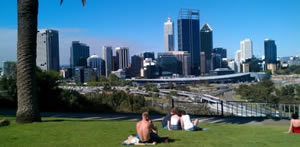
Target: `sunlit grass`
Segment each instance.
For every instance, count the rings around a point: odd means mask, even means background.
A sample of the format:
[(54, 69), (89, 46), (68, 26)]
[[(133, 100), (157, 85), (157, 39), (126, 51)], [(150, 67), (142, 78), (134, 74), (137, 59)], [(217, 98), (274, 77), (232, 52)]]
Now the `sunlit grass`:
[[(15, 117), (6, 117), (12, 122), (8, 127), (0, 127), (0, 146), (79, 146), (121, 146), (121, 142), (125, 140), (129, 135), (135, 133), (135, 121), (105, 121), (82, 119), (49, 118), (42, 118), (46, 122), (21, 125), (15, 124)], [(259, 146), (263, 147), (270, 146), (268, 147), (300, 146), (299, 138), (299, 134), (286, 134), (282, 132), (287, 131), (287, 126), (255, 125), (247, 125), (217, 124), (209, 124), (199, 124), (200, 127), (210, 128), (206, 131), (189, 132), (181, 131), (174, 131), (170, 132), (166, 130), (160, 129), (158, 133), (162, 136), (168, 135), (174, 142), (158, 144), (157, 146), (193, 146), (214, 147), (218, 146), (223, 147), (259, 147)], [(160, 122), (154, 123), (160, 127), (161, 127)]]

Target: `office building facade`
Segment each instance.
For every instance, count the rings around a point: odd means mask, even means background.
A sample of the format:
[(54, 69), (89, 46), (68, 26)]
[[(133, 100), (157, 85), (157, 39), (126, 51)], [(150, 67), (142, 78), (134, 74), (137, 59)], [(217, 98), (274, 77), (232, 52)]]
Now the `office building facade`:
[(201, 28), (200, 33), (200, 50), (201, 52), (205, 52), (205, 63), (206, 67), (205, 72), (207, 73), (211, 70), (213, 66), (212, 67), (212, 62), (215, 62), (213, 61), (212, 60), (213, 42), (213, 31), (211, 27), (207, 23)]
[(217, 47), (219, 48), (215, 48), (213, 49), (213, 53), (219, 54), (221, 57), (222, 58), (227, 58), (227, 50), (225, 48)]
[(172, 51), (176, 50), (173, 48), (175, 47), (174, 42), (175, 44), (174, 37), (174, 24), (170, 17), (168, 17), (168, 19), (164, 24), (164, 43), (165, 51)]
[(131, 69), (130, 71), (132, 72), (129, 73), (131, 77), (138, 77), (140, 76), (140, 72), (142, 68), (143, 60), (141, 56), (135, 55), (131, 57), (131, 65), (130, 69)]
[(240, 55), (241, 59), (241, 62), (243, 62), (247, 60), (247, 59), (251, 59), (253, 56), (253, 48), (252, 41), (250, 39), (246, 39), (240, 42), (240, 46), (241, 54), (240, 53), (241, 57)]
[(113, 54), (112, 47), (110, 46), (103, 46), (102, 51), (102, 59), (104, 60), (105, 68), (105, 73), (106, 77), (110, 76), (108, 75), (111, 74), (112, 70), (112, 66), (113, 66), (112, 62), (112, 58)]
[(70, 49), (70, 65), (72, 69), (73, 67), (73, 69), (78, 66), (86, 67), (87, 65), (87, 59), (90, 55), (90, 53), (89, 46), (85, 44), (81, 43), (78, 41), (73, 41)]
[(150, 59), (155, 60), (155, 53), (153, 52), (145, 52), (141, 54), (141, 56), (143, 59), (144, 60), (147, 58), (152, 58)]
[(126, 47), (117, 47), (116, 50), (116, 57), (118, 61), (119, 69), (124, 69), (128, 67), (129, 63), (129, 49)]
[(92, 69), (96, 72), (96, 76), (99, 77), (100, 77), (102, 72), (101, 73), (102, 59), (100, 57), (94, 54), (95, 55), (90, 56), (87, 60), (87, 67)]
[(42, 30), (38, 31), (37, 36), (36, 56), (36, 65), (43, 70), (53, 70), (59, 72), (60, 67), (59, 58), (59, 35), (58, 31), (49, 29), (45, 30)]
[(199, 75), (200, 73), (200, 22), (200, 14), (199, 10), (185, 9), (181, 9), (179, 13), (179, 19), (177, 20), (178, 38), (178, 50), (181, 51), (187, 51), (191, 56), (191, 74), (195, 75)]
[(277, 47), (274, 40), (270, 39), (265, 39), (264, 42), (264, 46), (265, 62), (267, 64), (276, 64), (277, 62)]

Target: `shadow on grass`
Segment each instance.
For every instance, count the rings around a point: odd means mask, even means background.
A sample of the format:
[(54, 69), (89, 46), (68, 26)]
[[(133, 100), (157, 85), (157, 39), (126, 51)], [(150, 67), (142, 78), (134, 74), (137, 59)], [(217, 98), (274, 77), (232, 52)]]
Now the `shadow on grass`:
[[(84, 113), (62, 112), (42, 112), (41, 114), (42, 118), (46, 118), (47, 119), (42, 121), (44, 122), (48, 122), (69, 121), (91, 121), (108, 120), (112, 121), (117, 120), (122, 120), (137, 121), (141, 119), (141, 115), (139, 114), (132, 114), (116, 113), (110, 114), (88, 113)], [(223, 117), (217, 116), (191, 116), (192, 118), (196, 118), (200, 120), (200, 124), (201, 122), (214, 123), (218, 123), (239, 124), (277, 124), (281, 125), (282, 124), (286, 125), (289, 121), (289, 119), (283, 118), (279, 118), (257, 117), (237, 117), (227, 116)], [(16, 114), (16, 110), (6, 110), (0, 109), (0, 116), (9, 117), (15, 117)], [(154, 121), (161, 121), (164, 116), (162, 115), (154, 115), (150, 114), (150, 119)], [(55, 117), (52, 121), (51, 117)]]
[(285, 118), (277, 118), (259, 117), (234, 117), (230, 116), (226, 117), (208, 117), (204, 116), (204, 117), (195, 116), (192, 118), (199, 118), (200, 122), (202, 119), (202, 122), (215, 123), (219, 123), (236, 124), (285, 124), (289, 123), (289, 119)]

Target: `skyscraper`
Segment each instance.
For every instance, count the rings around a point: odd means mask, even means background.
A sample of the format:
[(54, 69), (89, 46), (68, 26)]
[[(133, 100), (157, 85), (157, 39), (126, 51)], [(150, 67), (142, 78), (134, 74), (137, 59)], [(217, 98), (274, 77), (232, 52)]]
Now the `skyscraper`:
[(117, 59), (119, 62), (119, 69), (124, 69), (128, 67), (129, 63), (129, 49), (126, 47), (117, 47), (116, 50), (116, 55)]
[(235, 71), (237, 72), (241, 72), (241, 50), (237, 50), (236, 53), (235, 57), (236, 69)]
[(106, 77), (108, 77), (112, 70), (112, 55), (113, 57), (112, 47), (110, 46), (103, 46), (102, 51), (102, 59), (104, 60), (105, 64), (105, 73)]
[(225, 48), (217, 47), (219, 48), (214, 48), (213, 50), (213, 54), (214, 53), (221, 55), (221, 58), (227, 58), (227, 50)]
[(37, 34), (37, 47), (36, 65), (42, 69), (43, 70), (54, 70), (58, 72), (60, 68), (59, 61), (59, 38), (58, 31), (54, 30), (46, 29), (48, 30), (40, 30)]
[(140, 72), (142, 67), (142, 64), (143, 60), (141, 56), (135, 55), (131, 57), (131, 71), (130, 75), (133, 77), (137, 77), (140, 76)]
[(90, 56), (89, 51), (89, 46), (85, 44), (81, 43), (78, 41), (73, 41), (70, 49), (70, 65), (72, 69), (73, 67), (73, 69), (77, 66), (81, 66), (86, 67), (87, 65), (87, 58)]
[(164, 42), (165, 50), (168, 51), (174, 51), (174, 24), (170, 17), (168, 17), (168, 19), (164, 24)]
[[(186, 76), (191, 74), (191, 60), (190, 53), (189, 53), (185, 51), (170, 51), (168, 52), (158, 53), (158, 65), (162, 71), (162, 72), (169, 71), (167, 72), (171, 72), (174, 74), (179, 74), (184, 75)], [(174, 60), (175, 58), (176, 60), (176, 61)]]
[(179, 13), (179, 19), (177, 20), (178, 30), (178, 50), (181, 51), (186, 51), (191, 54), (191, 73), (194, 75), (199, 75), (200, 73), (200, 32), (199, 34), (200, 26), (200, 14), (199, 10), (187, 9), (181, 9)]
[(211, 59), (213, 47), (213, 35), (212, 28), (207, 23), (201, 28), (200, 33), (200, 50), (201, 52), (205, 52), (205, 63), (206, 67), (205, 72), (207, 73), (211, 70), (212, 66), (211, 65), (212, 61)]
[(88, 67), (94, 69), (92, 70), (96, 71), (97, 77), (100, 77), (101, 75), (101, 69), (102, 59), (98, 56), (94, 54), (95, 55), (93, 55), (88, 58), (87, 59), (87, 65)]
[(141, 54), (141, 55), (144, 61), (146, 58), (152, 58), (150, 59), (155, 60), (155, 56), (154, 52), (145, 52)]
[(268, 38), (264, 40), (264, 46), (265, 62), (267, 64), (276, 64), (277, 60), (277, 47), (274, 40)]
[(250, 39), (246, 39), (240, 42), (241, 57), (241, 61), (243, 62), (247, 60), (247, 59), (251, 59), (253, 56), (253, 48), (252, 41)]
[(241, 62), (241, 50), (237, 50), (235, 56), (235, 62)]

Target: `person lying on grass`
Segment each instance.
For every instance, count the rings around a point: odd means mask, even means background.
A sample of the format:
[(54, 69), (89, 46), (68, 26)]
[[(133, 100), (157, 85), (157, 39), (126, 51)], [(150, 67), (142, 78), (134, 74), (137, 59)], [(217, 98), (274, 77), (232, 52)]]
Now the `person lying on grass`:
[(196, 119), (192, 122), (189, 115), (187, 114), (186, 113), (183, 109), (181, 113), (181, 128), (186, 131), (194, 131), (200, 129), (197, 127), (198, 123), (198, 119)]
[(289, 129), (287, 133), (300, 133), (300, 119), (298, 119), (299, 115), (298, 117), (298, 113), (293, 113), (292, 115), (292, 119), (290, 121), (290, 125)]
[(158, 135), (158, 131), (157, 127), (153, 124), (151, 120), (149, 120), (149, 116), (148, 112), (143, 112), (142, 115), (142, 120), (137, 123), (136, 125), (136, 129), (140, 143), (145, 143), (160, 142), (160, 137)]

